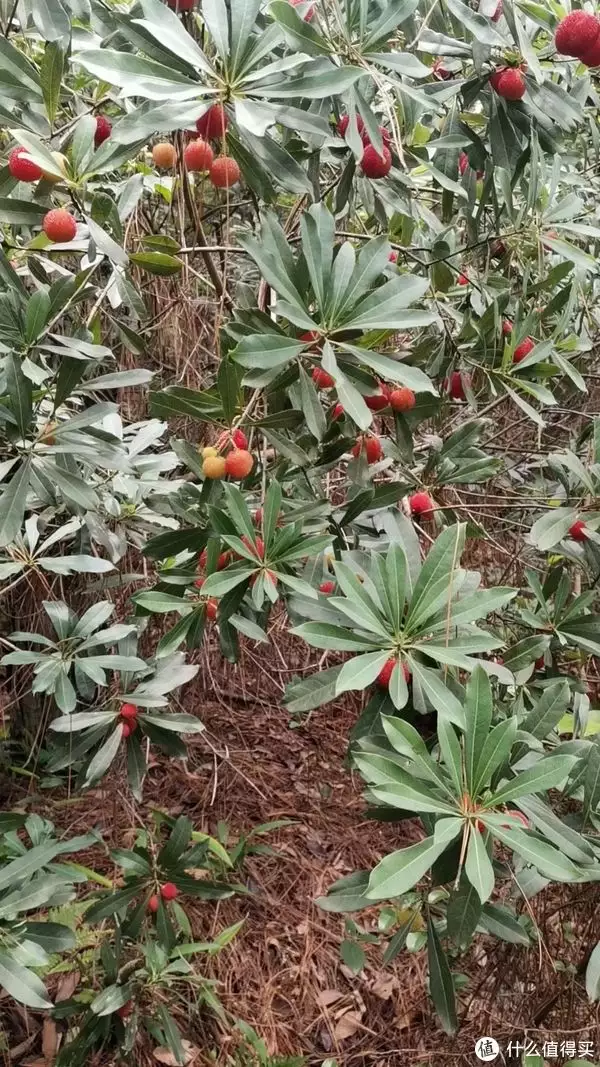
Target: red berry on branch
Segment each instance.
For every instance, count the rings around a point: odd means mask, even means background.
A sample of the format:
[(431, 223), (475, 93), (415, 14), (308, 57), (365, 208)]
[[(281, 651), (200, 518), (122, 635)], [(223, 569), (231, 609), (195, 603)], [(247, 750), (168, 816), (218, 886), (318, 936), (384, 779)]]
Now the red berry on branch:
[(73, 240), (76, 235), (77, 227), (74, 217), (65, 209), (53, 209), (47, 213), (44, 217), (42, 225), (43, 230), (49, 240), (55, 243), (67, 243)]
[(380, 389), (378, 393), (364, 398), (367, 406), (371, 411), (377, 412), (389, 406), (389, 389), (385, 383), (380, 383)]
[(249, 475), (254, 465), (254, 459), (250, 452), (244, 449), (234, 448), (227, 456), (225, 462), (225, 467), (226, 473), (234, 479), (241, 480)]
[(409, 497), (409, 503), (411, 514), (426, 520), (430, 519), (433, 515), (434, 503), (430, 495), (422, 490)]
[(507, 67), (495, 72), (490, 78), (490, 82), (496, 93), (503, 98), (510, 101), (517, 101), (523, 98), (526, 91), (526, 83), (524, 75), (522, 71), (516, 68)]
[(368, 437), (360, 437), (351, 450), (353, 456), (358, 457), (361, 452), (365, 454), (368, 465), (377, 462), (382, 458), (383, 452), (379, 438), (374, 436)]
[(378, 179), (386, 176), (390, 172), (392, 161), (391, 154), (387, 146), (383, 145), (381, 154), (380, 155), (372, 145), (367, 145), (364, 150), (361, 162), (362, 169), (365, 176), (371, 179)]
[(22, 146), (16, 146), (10, 152), (8, 158), (8, 166), (11, 176), (22, 182), (34, 182), (39, 180), (42, 176), (42, 169), (31, 160), (25, 158), (28, 150)]
[(204, 139), (211, 140), (222, 139), (226, 132), (228, 125), (228, 117), (222, 105), (216, 104), (208, 108), (207, 112), (196, 121), (196, 128), (199, 135)]
[[(378, 675), (376, 680), (378, 685), (382, 688), (388, 688), (392, 674), (398, 662), (397, 657), (391, 657), (384, 665)], [(402, 668), (405, 680), (408, 684), (411, 676), (410, 672), (406, 664), (402, 664)]]
[(213, 185), (218, 188), (228, 188), (235, 184), (240, 180), (241, 172), (237, 163), (233, 158), (226, 156), (220, 156), (215, 159), (209, 172), (210, 179)]
[(159, 906), (159, 898), (157, 894), (153, 894), (149, 899), (147, 905), (147, 910), (153, 913), (157, 913)]
[(600, 22), (596, 16), (582, 10), (575, 10), (562, 19), (557, 28), (555, 35), (555, 47), (559, 54), (580, 58), (595, 45), (600, 35)]
[[(304, 22), (309, 22), (313, 19), (315, 12), (315, 5), (311, 3), (303, 17)], [(302, 3), (305, 3), (305, 0), (289, 0), (290, 4), (295, 7)]]
[(321, 583), (319, 587), (319, 591), (323, 594), (328, 595), (334, 592), (336, 587), (336, 583), (332, 580), (328, 580)]
[(569, 535), (574, 541), (583, 542), (587, 539), (587, 529), (583, 520), (576, 520), (569, 528)]
[(214, 599), (210, 598), (206, 603), (206, 616), (209, 620), (213, 621), (216, 619), (218, 610), (218, 602)]
[(138, 707), (130, 703), (125, 703), (121, 705), (120, 712), (120, 717), (124, 719), (132, 719), (137, 717), (138, 711)]
[(185, 166), (189, 171), (198, 172), (205, 172), (210, 170), (213, 163), (214, 154), (209, 142), (199, 139), (190, 142), (185, 148), (183, 156)]
[(312, 379), (318, 389), (321, 389), (325, 390), (333, 387), (335, 384), (334, 378), (321, 367), (314, 367), (312, 374)]
[(391, 406), (394, 411), (403, 412), (411, 410), (416, 405), (416, 397), (414, 392), (407, 387), (400, 387), (390, 392), (389, 401)]
[(243, 450), (247, 450), (248, 446), (248, 440), (244, 432), (241, 429), (237, 428), (231, 433), (231, 439), (235, 447)]
[(524, 360), (528, 354), (532, 351), (535, 346), (535, 342), (532, 338), (528, 337), (516, 347), (513, 356), (513, 363), (517, 364)]
[(110, 137), (112, 129), (112, 124), (106, 116), (101, 114), (96, 116), (96, 128), (94, 136), (94, 142), (96, 149)]
[(167, 903), (175, 899), (179, 892), (175, 884), (171, 882), (167, 882), (161, 886), (160, 891), (162, 897)]
[[(349, 115), (345, 114), (339, 118), (337, 125), (337, 131), (340, 136), (344, 137), (346, 133), (350, 120)], [(359, 134), (362, 134), (364, 130), (364, 122), (361, 116), (357, 114), (356, 117), (356, 123)]]

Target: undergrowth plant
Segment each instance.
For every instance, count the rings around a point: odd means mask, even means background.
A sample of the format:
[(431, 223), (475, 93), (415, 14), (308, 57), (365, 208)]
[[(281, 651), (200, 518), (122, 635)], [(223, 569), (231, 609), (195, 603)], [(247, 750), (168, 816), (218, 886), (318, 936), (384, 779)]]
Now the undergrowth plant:
[[(597, 415), (598, 87), (600, 20), (586, 7), (518, 0), (426, 0), (187, 1), (20, 0), (1, 11), (0, 51), (0, 537), (3, 752), (16, 810), (0, 814), (0, 981), (11, 998), (64, 1022), (66, 1037), (58, 1062), (84, 1064), (98, 1047), (130, 1055), (149, 1041), (183, 1064), (188, 1056), (175, 1011), (180, 986), (227, 1025), (233, 1024), (197, 958), (225, 949), (241, 924), (199, 941), (185, 899), (207, 901), (246, 891), (233, 872), (275, 822), (243, 836), (233, 850), (167, 811), (150, 818), (142, 806), (147, 768), (158, 755), (182, 760), (202, 738), (201, 708), (180, 709), (207, 645), (235, 664), (243, 647), (272, 644), (279, 631), (324, 653), (317, 669), (291, 679), (284, 698), (288, 714), (318, 734), (322, 707), (359, 692), (363, 707), (349, 739), (349, 764), (364, 777), (373, 818), (418, 821), (420, 839), (333, 885), (321, 907), (347, 913), (380, 906), (390, 964), (403, 950), (427, 952), (430, 994), (445, 1031), (458, 1029), (462, 984), (452, 967), (478, 934), (532, 947), (540, 935), (524, 902), (551, 884), (599, 880), (600, 756), (596, 657), (600, 654), (600, 419)], [(95, 831), (65, 838), (33, 810), (36, 797), (96, 788), (101, 783), (130, 793), (137, 838), (128, 849)], [(85, 988), (52, 1007), (56, 969), (85, 964)], [(370, 934), (347, 918), (344, 958), (360, 971)], [(230, 1062), (273, 1062), (260, 1036), (241, 1022), (245, 1046)], [(172, 340), (162, 337), (162, 300), (193, 316)], [(600, 950), (590, 945), (585, 983), (590, 1000), (600, 997)], [(210, 364), (195, 376), (195, 336), (210, 323)], [(159, 352), (190, 343), (173, 374)], [(71, 924), (48, 917), (72, 904)], [(17, 794), (27, 776), (33, 796)]]

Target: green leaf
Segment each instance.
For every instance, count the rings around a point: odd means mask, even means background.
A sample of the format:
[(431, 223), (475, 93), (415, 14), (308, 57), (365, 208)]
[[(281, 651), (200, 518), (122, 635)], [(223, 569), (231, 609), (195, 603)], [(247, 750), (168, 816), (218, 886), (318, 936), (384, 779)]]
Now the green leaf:
[(485, 807), (496, 807), (509, 801), (515, 800), (521, 797), (559, 787), (561, 781), (571, 770), (576, 757), (571, 755), (556, 755), (546, 757), (538, 761), (536, 765), (520, 773), (511, 781), (500, 789), (485, 803)]
[(457, 836), (461, 829), (461, 820), (452, 818), (439, 820), (436, 827), (436, 836), (426, 838), (416, 844), (397, 851), (384, 858), (371, 872), (366, 895), (370, 901), (393, 898), (409, 891), (425, 874), (451, 841)]
[(529, 946), (531, 941), (526, 931), (513, 913), (504, 905), (492, 904), (488, 903), (484, 906), (481, 916), (481, 926), (494, 936), (502, 939), (510, 943)]
[(600, 999), (600, 941), (592, 951), (586, 970), (585, 980), (586, 990), (589, 1000), (593, 1002)]
[(130, 262), (151, 274), (158, 276), (171, 276), (180, 272), (183, 267), (183, 262), (180, 258), (160, 252), (139, 252), (128, 255)]
[(0, 986), (4, 988), (8, 994), (18, 1002), (37, 1009), (47, 1009), (52, 1007), (52, 1002), (49, 997), (45, 986), (35, 973), (22, 966), (6, 954), (0, 954)]
[(46, 325), (50, 317), (51, 311), (51, 301), (47, 290), (41, 288), (31, 296), (27, 304), (25, 323), (25, 336), (29, 345), (36, 341)]
[(304, 369), (300, 366), (299, 375), (300, 391), (303, 411), (309, 431), (320, 442), (327, 431), (327, 420), (320, 400), (314, 385)]
[(565, 538), (571, 525), (575, 522), (578, 513), (575, 509), (557, 508), (544, 513), (531, 527), (530, 536), (532, 543), (541, 551), (548, 551)]
[(60, 96), (60, 87), (64, 69), (65, 53), (61, 45), (54, 41), (47, 40), (42, 61), (40, 67), (40, 79), (46, 111), (51, 127), (54, 123)]
[(28, 850), (26, 854), (17, 858), (3, 867), (0, 871), (0, 890), (15, 886), (29, 878), (35, 873), (50, 863), (61, 850), (60, 843), (54, 842), (40, 845)]
[(131, 999), (133, 991), (131, 986), (126, 983), (123, 985), (111, 985), (104, 989), (91, 1003), (90, 1008), (95, 1015), (102, 1016), (111, 1014), (124, 1005)]
[(63, 40), (67, 42), (70, 37), (71, 26), (69, 15), (59, 0), (36, 0), (32, 7), (32, 14), (33, 20), (43, 40), (50, 42)]
[(470, 793), (474, 795), (477, 778), (477, 769), (482, 752), (490, 730), (492, 715), (492, 698), (490, 681), (483, 668), (477, 667), (473, 672), (467, 687), (467, 693), (465, 707), (465, 719), (466, 723), (465, 738), (465, 771), (467, 788)]
[(24, 201), (0, 196), (0, 222), (12, 225), (25, 225), (31, 227), (35, 227), (40, 224), (46, 212), (47, 208), (30, 201)]
[(340, 946), (340, 951), (341, 957), (346, 966), (356, 975), (363, 969), (366, 963), (366, 956), (364, 950), (357, 941), (343, 940)]
[(526, 862), (536, 867), (545, 877), (558, 882), (568, 882), (577, 881), (581, 876), (581, 871), (568, 857), (563, 855), (560, 851), (541, 839), (517, 829), (504, 829), (499, 826), (494, 826), (494, 836), (504, 844), (516, 851)]
[(24, 375), (19, 357), (13, 352), (6, 357), (5, 368), (8, 393), (10, 398), (12, 411), (16, 419), (18, 427), (22, 436), (26, 436), (32, 419), (33, 387), (31, 380)]
[(462, 875), (458, 890), (453, 890), (447, 907), (447, 926), (448, 934), (456, 943), (462, 951), (468, 947), (479, 922), (482, 912), (482, 906), (477, 892), (468, 879)]
[(336, 881), (330, 888), (326, 897), (320, 897), (315, 901), (322, 911), (337, 913), (344, 913), (357, 911), (372, 905), (366, 894), (369, 877), (368, 872), (357, 872)]
[(476, 826), (471, 826), (465, 866), (466, 876), (477, 892), (482, 904), (486, 902), (493, 892), (495, 881), (493, 868), (482, 836)]
[(456, 1010), (456, 1003), (453, 980), (447, 957), (443, 949), (431, 917), (428, 915), (427, 925), (428, 949), (429, 989), (436, 1011), (445, 1032), (450, 1035), (456, 1032), (458, 1025)]
[(164, 1004), (160, 1003), (158, 1007), (158, 1016), (164, 1032), (166, 1044), (174, 1056), (176, 1063), (181, 1065), (185, 1064), (187, 1058), (181, 1042), (181, 1036), (174, 1020)]
[(567, 707), (570, 697), (570, 689), (566, 680), (562, 679), (544, 689), (541, 697), (528, 714), (521, 724), (521, 729), (536, 738), (542, 740), (548, 737), (558, 724)]
[(446, 588), (448, 594), (445, 598), (449, 602), (452, 594), (451, 585), (452, 577), (459, 563), (464, 545), (465, 533), (464, 524), (458, 524), (444, 530), (439, 536), (430, 551), (420, 573), (414, 588), (405, 625), (406, 632), (415, 632), (437, 607), (440, 589)]
[(488, 735), (481, 750), (476, 764), (474, 781), (472, 787), (474, 795), (479, 793), (483, 787), (489, 785), (493, 775), (508, 760), (512, 747), (516, 740), (517, 726), (516, 718), (511, 718), (497, 724)]
[(120, 722), (116, 728), (103, 744), (90, 762), (86, 770), (85, 785), (89, 787), (100, 779), (106, 772), (115, 758), (122, 740), (123, 730), (122, 724)]

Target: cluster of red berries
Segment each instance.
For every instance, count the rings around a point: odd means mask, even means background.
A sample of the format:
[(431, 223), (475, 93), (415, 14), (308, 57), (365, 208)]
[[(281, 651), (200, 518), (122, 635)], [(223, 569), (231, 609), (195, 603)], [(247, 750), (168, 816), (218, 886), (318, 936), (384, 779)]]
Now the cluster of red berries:
[[(392, 164), (392, 159), (390, 149), (391, 137), (389, 131), (383, 126), (378, 127), (383, 141), (381, 155), (372, 144), (361, 116), (356, 115), (357, 128), (363, 142), (363, 152), (361, 160), (361, 166), (364, 176), (373, 179), (378, 179), (386, 176), (390, 171)], [(341, 137), (345, 137), (350, 120), (348, 115), (342, 115), (337, 124), (337, 131)]]
[[(166, 882), (160, 888), (160, 896), (166, 904), (174, 900), (178, 895), (178, 890), (176, 885), (171, 882)], [(157, 913), (159, 906), (159, 894), (152, 894), (149, 899), (147, 906), (149, 912)]]
[(510, 101), (520, 101), (526, 92), (526, 82), (523, 67), (505, 67), (496, 71), (491, 75), (489, 80), (492, 87), (497, 94), (503, 98)]
[[(237, 480), (242, 480), (250, 474), (254, 465), (254, 458), (248, 450), (248, 441), (243, 431), (238, 428), (232, 431), (226, 431), (220, 435), (215, 446), (207, 446), (202, 451), (203, 458), (202, 471), (205, 477), (211, 480), (217, 480), (227, 476)], [(225, 456), (220, 454), (226, 448), (230, 449)]]
[[(217, 104), (210, 107), (196, 122), (196, 129), (199, 136), (188, 143), (184, 149), (183, 161), (187, 171), (207, 173), (212, 184), (218, 188), (229, 188), (240, 180), (241, 172), (238, 164), (233, 158), (224, 154), (215, 157), (210, 141), (218, 141), (222, 143), (228, 127), (228, 117), (223, 105)], [(153, 145), (152, 156), (154, 164), (161, 169), (170, 169), (175, 166), (177, 159), (176, 147), (168, 141)]]
[(137, 727), (137, 723), (138, 707), (130, 703), (125, 703), (121, 706), (119, 714), (122, 721), (122, 737), (127, 738), (133, 734)]
[(558, 25), (555, 36), (555, 44), (557, 52), (563, 55), (575, 57), (589, 67), (594, 67), (600, 65), (600, 20), (597, 16), (582, 10), (576, 10), (567, 15)]

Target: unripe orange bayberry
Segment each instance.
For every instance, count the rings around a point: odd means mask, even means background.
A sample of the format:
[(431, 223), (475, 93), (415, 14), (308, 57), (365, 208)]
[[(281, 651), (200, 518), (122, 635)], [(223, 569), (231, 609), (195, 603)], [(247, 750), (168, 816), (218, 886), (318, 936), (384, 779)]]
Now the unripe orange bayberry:
[(319, 589), (320, 592), (326, 595), (329, 595), (335, 591), (336, 585), (334, 581), (330, 580), (326, 580), (320, 584)]
[[(303, 21), (309, 22), (313, 19), (315, 11), (315, 5), (311, 4), (308, 8), (306, 12), (303, 16)], [(300, 4), (305, 2), (305, 0), (289, 0), (290, 4), (295, 7)]]
[(378, 393), (364, 398), (367, 407), (372, 411), (379, 411), (389, 406), (389, 387), (384, 383), (380, 383), (380, 388)]
[(196, 121), (196, 128), (200, 136), (208, 140), (222, 139), (226, 132), (228, 125), (228, 117), (222, 105), (216, 104), (209, 108), (207, 112)]
[(557, 28), (555, 35), (555, 44), (556, 50), (559, 54), (581, 58), (583, 54), (594, 46), (600, 34), (600, 22), (596, 16), (582, 10), (575, 10), (562, 19)]
[(168, 882), (161, 885), (160, 892), (163, 899), (168, 902), (174, 900), (178, 894), (178, 890), (176, 886), (172, 882)]
[(321, 367), (314, 367), (312, 374), (312, 379), (318, 389), (327, 389), (332, 388), (335, 384), (333, 377)]
[(147, 908), (149, 912), (155, 913), (158, 911), (159, 905), (159, 898), (157, 894), (153, 894), (148, 901)]
[(243, 450), (247, 450), (248, 444), (248, 440), (244, 432), (241, 429), (237, 428), (231, 433), (231, 439), (235, 447)]
[(204, 460), (209, 457), (213, 457), (218, 456), (218, 449), (213, 446), (206, 446), (202, 448), (202, 456)]
[(383, 454), (382, 446), (378, 437), (373, 436), (367, 437), (360, 437), (351, 450), (353, 456), (358, 457), (363, 451), (366, 456), (367, 463), (371, 464), (380, 460)]
[(42, 176), (42, 169), (32, 161), (26, 158), (27, 150), (24, 146), (16, 146), (10, 152), (8, 158), (8, 166), (11, 176), (22, 182), (34, 182), (39, 180)]
[(377, 152), (373, 145), (370, 144), (365, 147), (361, 161), (361, 165), (364, 175), (371, 179), (378, 179), (386, 176), (390, 172), (392, 161), (391, 154), (386, 145), (383, 145), (381, 155)]
[(189, 171), (209, 171), (212, 165), (214, 158), (214, 153), (209, 143), (201, 139), (190, 142), (184, 150), (184, 164)]
[[(349, 115), (345, 114), (340, 117), (340, 118), (337, 124), (337, 131), (340, 136), (344, 137), (346, 133), (350, 120)], [(356, 121), (358, 132), (362, 135), (364, 128), (364, 122), (361, 116), (357, 114)]]
[(138, 707), (130, 703), (125, 703), (121, 705), (119, 714), (121, 718), (126, 719), (131, 719), (137, 717), (138, 711)]
[(496, 93), (503, 98), (512, 101), (518, 101), (524, 96), (526, 89), (526, 83), (524, 75), (522, 71), (516, 68), (507, 67), (495, 72), (489, 80)]
[(132, 719), (127, 721), (122, 724), (122, 738), (128, 738), (135, 732), (137, 725), (137, 719)]
[(211, 598), (206, 603), (206, 615), (208, 619), (213, 621), (216, 619), (218, 611), (218, 603), (215, 599)]
[(218, 188), (228, 188), (235, 184), (240, 180), (241, 172), (237, 163), (233, 158), (226, 156), (220, 156), (215, 159), (209, 173), (210, 179), (213, 185)]
[[(378, 685), (383, 688), (388, 688), (394, 668), (395, 668), (398, 662), (397, 658), (391, 657), (384, 665), (378, 675), (376, 680)], [(405, 681), (408, 683), (411, 677), (410, 672), (406, 664), (402, 664)]]
[(111, 136), (112, 125), (108, 118), (104, 115), (101, 114), (96, 117), (96, 129), (94, 135), (94, 139), (95, 147), (98, 147)]
[(254, 459), (250, 452), (244, 449), (240, 449), (234, 448), (228, 455), (225, 460), (225, 469), (227, 474), (231, 477), (239, 480), (243, 479), (249, 475), (254, 465)]
[(176, 160), (176, 150), (173, 144), (169, 142), (162, 142), (153, 146), (152, 151), (152, 158), (155, 165), (162, 169), (169, 169), (175, 166)]
[(407, 387), (401, 387), (391, 391), (389, 399), (390, 405), (394, 411), (403, 412), (410, 410), (416, 405), (416, 397), (413, 391)]
[(431, 518), (433, 513), (434, 503), (432, 499), (428, 493), (421, 491), (414, 494), (409, 498), (409, 502), (411, 513), (416, 516), (427, 520)]
[(73, 216), (65, 208), (50, 210), (44, 217), (42, 225), (43, 230), (49, 240), (55, 243), (67, 243), (73, 240), (76, 235), (77, 229), (77, 225)]
[(203, 460), (202, 471), (205, 477), (211, 480), (223, 478), (226, 472), (226, 462), (225, 457), (218, 456), (209, 456)]
[(574, 541), (582, 542), (587, 539), (587, 531), (586, 526), (583, 520), (577, 520), (569, 527), (569, 535)]
[(535, 346), (535, 342), (532, 338), (528, 337), (516, 347), (513, 356), (513, 363), (519, 363), (526, 358), (526, 357), (532, 350)]

